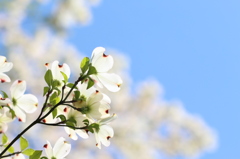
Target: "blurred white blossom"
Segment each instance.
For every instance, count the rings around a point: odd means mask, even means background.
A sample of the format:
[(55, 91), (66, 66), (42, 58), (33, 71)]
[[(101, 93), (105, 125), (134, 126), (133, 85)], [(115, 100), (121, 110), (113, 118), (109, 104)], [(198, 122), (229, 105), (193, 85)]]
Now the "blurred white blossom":
[[(168, 101), (164, 99), (163, 89), (159, 82), (154, 80), (146, 80), (140, 83), (136, 91), (132, 91), (132, 78), (129, 74), (130, 61), (127, 57), (115, 50), (107, 49), (106, 54), (113, 54), (114, 60), (114, 66), (110, 69), (109, 67), (108, 73), (114, 72), (120, 75), (124, 82), (121, 86), (121, 90), (115, 93), (111, 93), (109, 96), (111, 100), (111, 111), (118, 114), (118, 118), (111, 126), (114, 130), (114, 137), (111, 141), (111, 145), (108, 149), (104, 148), (100, 151), (94, 146), (96, 143), (95, 139), (81, 140), (74, 141), (74, 145), (71, 152), (68, 157), (72, 159), (78, 159), (79, 154), (85, 158), (92, 159), (107, 159), (116, 158), (116, 154), (121, 158), (136, 158), (136, 154), (139, 159), (156, 158), (156, 154), (161, 156), (163, 154), (171, 157), (182, 156), (183, 158), (196, 157), (204, 152), (215, 148), (217, 144), (217, 138), (212, 128), (208, 126), (201, 117), (192, 114), (187, 111), (180, 102)], [(83, 54), (66, 40), (67, 29), (75, 26), (89, 24), (92, 18), (91, 10), (93, 6), (99, 4), (100, 0), (72, 0), (58, 1), (50, 11), (48, 17), (42, 17), (44, 25), (39, 25), (30, 32), (23, 27), (23, 21), (30, 18), (29, 11), (33, 4), (34, 0), (13, 0), (7, 2), (4, 11), (0, 12), (0, 24), (1, 40), (0, 44), (5, 48), (5, 55), (14, 65), (12, 70), (7, 74), (13, 79), (24, 79), (28, 84), (28, 89), (41, 99), (42, 95), (42, 89), (45, 85), (42, 75), (43, 76), (46, 70), (44, 64), (49, 61), (59, 60), (57, 61), (68, 63), (72, 71), (71, 78), (77, 78), (80, 72), (79, 64)], [(66, 135), (65, 131), (59, 131), (53, 128), (49, 129), (45, 127), (37, 128), (32, 130), (34, 135), (37, 133), (41, 138), (35, 139), (37, 143), (44, 139), (51, 141), (57, 140), (59, 136)], [(98, 143), (108, 144), (107, 136), (98, 134), (96, 138)], [(49, 4), (50, 0), (36, 0), (40, 6)], [(91, 90), (84, 93), (87, 98), (96, 90)], [(107, 127), (108, 136), (113, 137), (113, 132)], [(66, 30), (66, 34), (59, 34), (57, 29)], [(72, 131), (67, 133), (69, 135), (76, 135)], [(82, 85), (78, 85), (78, 88), (87, 86)], [(34, 115), (27, 119), (34, 119)], [(49, 134), (54, 134), (50, 139)], [(95, 69), (99, 70), (97, 64)], [(100, 92), (106, 92), (106, 89)], [(31, 133), (25, 135), (31, 136)]]

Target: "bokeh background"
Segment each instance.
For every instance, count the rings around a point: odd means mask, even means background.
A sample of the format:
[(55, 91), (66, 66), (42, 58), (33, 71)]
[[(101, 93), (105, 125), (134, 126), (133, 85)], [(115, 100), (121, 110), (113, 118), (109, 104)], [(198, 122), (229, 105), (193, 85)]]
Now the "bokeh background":
[[(187, 158), (216, 159), (239, 158), (240, 131), (239, 124), (240, 119), (239, 115), (240, 65), (240, 30), (240, 12), (239, 8), (240, 2), (236, 0), (212, 0), (192, 1), (188, 0), (174, 1), (154, 0), (148, 1), (100, 0), (0, 0), (0, 22), (1, 54), (8, 56), (8, 61), (14, 62), (14, 69), (11, 77), (16, 79), (21, 78), (28, 82), (29, 92), (33, 92), (41, 98), (41, 91), (44, 84), (42, 77), (45, 70), (42, 64), (56, 60), (68, 63), (72, 69), (72, 80), (76, 77), (81, 57), (90, 56), (93, 49), (98, 46), (107, 47), (107, 54), (112, 54), (115, 58), (115, 66), (112, 71), (120, 73), (124, 80), (123, 89), (118, 93), (112, 94), (108, 92), (113, 100), (112, 111), (118, 114), (119, 118), (111, 124), (115, 131), (115, 136), (111, 141), (111, 146), (100, 151), (94, 146), (94, 135), (87, 140), (71, 141), (75, 148), (69, 158), (73, 159), (80, 155), (84, 158), (172, 158), (176, 159)], [(56, 130), (45, 128), (37, 144), (33, 140), (32, 144), (36, 146), (44, 143), (46, 139), (56, 141), (49, 138), (49, 133), (56, 133)], [(37, 128), (28, 134), (29, 138), (43, 128)]]

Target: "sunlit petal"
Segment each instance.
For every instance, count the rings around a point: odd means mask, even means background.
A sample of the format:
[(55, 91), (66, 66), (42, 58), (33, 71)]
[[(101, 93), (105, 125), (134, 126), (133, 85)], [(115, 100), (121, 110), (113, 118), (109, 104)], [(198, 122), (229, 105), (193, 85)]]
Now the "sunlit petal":
[(120, 76), (117, 75), (112, 73), (111, 74), (109, 73), (99, 73), (97, 77), (98, 77), (99, 81), (110, 91), (112, 92), (116, 92), (120, 90), (120, 87), (122, 83), (122, 78), (121, 80)]
[(10, 77), (5, 74), (0, 72), (0, 82), (2, 83), (7, 82), (11, 82), (11, 79), (9, 78)]
[(32, 112), (36, 111), (38, 104), (38, 100), (34, 95), (30, 94), (28, 94), (21, 96), (17, 101), (17, 105), (26, 112), (29, 113), (34, 113)]
[(12, 85), (10, 89), (11, 95), (11, 97), (17, 99), (23, 95), (26, 89), (26, 82), (21, 80), (16, 80)]

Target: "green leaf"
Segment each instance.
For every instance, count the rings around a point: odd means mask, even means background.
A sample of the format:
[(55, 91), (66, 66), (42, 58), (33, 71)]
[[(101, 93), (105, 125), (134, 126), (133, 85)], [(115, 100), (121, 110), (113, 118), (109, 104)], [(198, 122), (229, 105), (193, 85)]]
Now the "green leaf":
[(3, 98), (8, 98), (8, 96), (4, 91), (0, 91), (3, 93)]
[(57, 92), (54, 92), (50, 97), (50, 103), (53, 105), (57, 104), (60, 100), (60, 97), (58, 97)]
[(66, 124), (68, 127), (75, 130), (75, 126), (73, 122), (71, 122), (67, 121)]
[(61, 86), (61, 82), (57, 80), (53, 80), (52, 82), (52, 86), (53, 88), (60, 87)]
[(90, 120), (86, 119), (82, 121), (84, 122), (83, 123), (87, 126), (89, 125), (89, 121)]
[(45, 86), (47, 87), (44, 87), (43, 96), (45, 96), (49, 90), (49, 87)]
[(74, 91), (74, 99), (77, 100), (79, 99), (80, 95), (80, 91)]
[[(13, 153), (14, 153), (14, 147), (12, 145), (8, 150), (8, 152)], [(8, 145), (4, 145), (5, 149)]]
[(82, 61), (81, 62), (80, 67), (82, 71), (83, 74), (88, 70), (89, 64), (90, 61), (88, 57), (84, 57)]
[(8, 139), (8, 138), (4, 133), (2, 136), (2, 143), (3, 145), (7, 143)]
[(61, 94), (61, 90), (58, 88), (56, 87), (53, 89), (57, 91), (57, 95), (60, 95)]
[(94, 123), (90, 125), (87, 127), (88, 130), (93, 133), (95, 131), (92, 129), (95, 129), (97, 133), (99, 131), (100, 127), (98, 123)]
[(16, 115), (13, 109), (11, 109), (9, 110), (12, 116), (12, 119), (14, 119)]
[(44, 156), (39, 159), (48, 159), (48, 158)]
[(95, 67), (94, 66), (90, 66), (88, 71), (87, 75), (97, 74), (97, 71)]
[(27, 140), (23, 137), (20, 137), (20, 147), (21, 151), (25, 150), (27, 148), (29, 144)]
[(60, 115), (56, 118), (60, 118), (61, 121), (66, 121), (66, 117), (64, 115)]
[(88, 82), (87, 89), (91, 88), (94, 84), (94, 83), (93, 79), (89, 78)]
[[(75, 85), (72, 83), (68, 83), (66, 86), (70, 88), (71, 88)], [(76, 85), (75, 88), (77, 89)]]
[(68, 78), (66, 74), (65, 73), (61, 71), (61, 73), (64, 78), (63, 82), (66, 84), (68, 82)]
[(57, 113), (57, 109), (54, 109), (52, 112), (53, 119), (56, 117)]
[(31, 156), (35, 151), (35, 150), (30, 148), (28, 149), (27, 149), (22, 152), (24, 155)]
[(52, 85), (53, 78), (51, 70), (50, 71), (49, 68), (45, 74), (44, 78), (49, 87)]
[(31, 159), (39, 159), (41, 157), (42, 151), (41, 150), (37, 150), (28, 158)]

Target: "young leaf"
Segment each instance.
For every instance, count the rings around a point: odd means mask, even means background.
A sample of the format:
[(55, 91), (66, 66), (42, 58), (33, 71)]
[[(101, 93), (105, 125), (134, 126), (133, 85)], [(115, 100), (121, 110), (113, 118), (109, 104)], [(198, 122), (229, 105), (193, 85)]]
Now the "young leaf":
[[(67, 87), (71, 88), (75, 85), (73, 83), (69, 83), (68, 82)], [(75, 88), (77, 89), (76, 85)]]
[(30, 148), (28, 149), (27, 149), (22, 152), (24, 155), (30, 156), (36, 151)]
[(4, 133), (2, 136), (2, 143), (3, 145), (7, 143), (8, 139), (8, 138)]
[(94, 66), (90, 66), (87, 74), (89, 74), (87, 75), (97, 74), (97, 71), (95, 67)]
[(53, 80), (52, 83), (52, 87), (55, 88), (61, 86), (61, 85), (60, 81), (56, 80)]
[(87, 89), (91, 88), (94, 84), (94, 82), (90, 77), (88, 81)]
[(39, 159), (48, 159), (48, 158), (44, 156)]
[(39, 159), (41, 157), (42, 151), (41, 150), (38, 150), (34, 151), (34, 153), (28, 158), (31, 159)]
[(64, 115), (60, 115), (56, 118), (60, 118), (61, 121), (66, 121), (66, 117)]
[(86, 72), (89, 66), (89, 61), (90, 61), (88, 57), (84, 57), (82, 61), (81, 62), (80, 67), (82, 71), (83, 74)]
[(78, 100), (80, 96), (80, 91), (74, 91), (74, 96), (75, 94), (74, 99), (77, 100)]
[(55, 100), (56, 97), (57, 99), (58, 94), (57, 96), (57, 92), (55, 92), (51, 95), (50, 99), (50, 103), (53, 103), (51, 102)]
[(66, 74), (65, 73), (61, 71), (61, 73), (64, 78), (63, 82), (66, 84), (68, 82), (68, 78)]
[(57, 109), (54, 109), (52, 112), (53, 119), (56, 117), (57, 113)]
[(23, 137), (20, 137), (20, 147), (21, 151), (25, 150), (27, 148), (29, 144), (27, 140)]
[(86, 119), (82, 121), (84, 122), (83, 123), (87, 126), (89, 125), (89, 121), (90, 120)]
[(46, 82), (48, 85), (49, 86), (53, 85), (52, 84), (53, 78), (51, 70), (47, 70), (47, 72), (45, 74), (44, 78)]
[(8, 98), (8, 96), (4, 91), (0, 91), (3, 93), (3, 98)]
[(45, 96), (49, 90), (49, 87), (45, 86), (47, 87), (44, 87), (43, 97), (44, 96)]
[[(13, 153), (14, 153), (14, 147), (12, 145), (8, 150), (8, 152)], [(7, 145), (4, 145), (4, 147), (7, 147)]]

